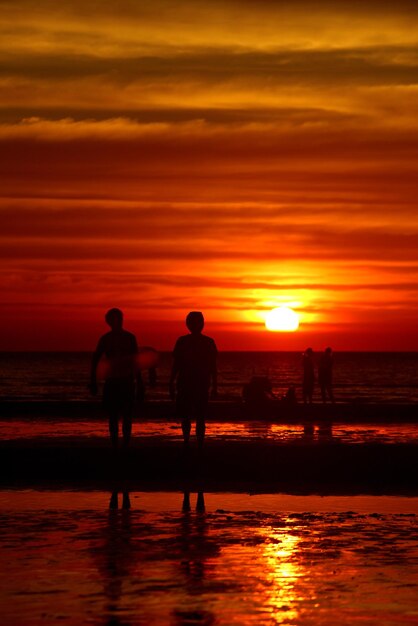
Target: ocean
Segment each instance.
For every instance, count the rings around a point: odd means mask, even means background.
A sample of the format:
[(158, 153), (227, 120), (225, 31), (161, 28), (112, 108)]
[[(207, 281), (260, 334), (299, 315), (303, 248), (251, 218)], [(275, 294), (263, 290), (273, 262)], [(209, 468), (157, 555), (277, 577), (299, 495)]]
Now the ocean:
[[(4, 353), (0, 354), (0, 400), (67, 401), (89, 399), (88, 384), (91, 353), (82, 352), (26, 353)], [(418, 403), (418, 353), (342, 352), (334, 354), (334, 389), (337, 402)], [(232, 400), (241, 398), (243, 385), (254, 375), (268, 376), (278, 397), (282, 396), (291, 384), (295, 385), (299, 400), (301, 400), (301, 354), (296, 352), (221, 352), (218, 357), (219, 397), (224, 400)], [(168, 382), (171, 364), (171, 353), (161, 353), (158, 369), (158, 382), (156, 388), (147, 390), (147, 399), (152, 400), (168, 399)], [(319, 389), (317, 385), (314, 398), (320, 402)]]

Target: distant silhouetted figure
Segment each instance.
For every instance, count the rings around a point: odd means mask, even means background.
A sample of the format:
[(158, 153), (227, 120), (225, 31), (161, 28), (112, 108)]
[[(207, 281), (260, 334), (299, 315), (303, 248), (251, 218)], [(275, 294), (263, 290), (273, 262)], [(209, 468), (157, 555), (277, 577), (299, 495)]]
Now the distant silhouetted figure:
[(290, 406), (293, 406), (297, 404), (297, 399), (295, 386), (294, 385), (290, 385), (288, 389), (282, 398), (282, 402)]
[(251, 410), (261, 411), (268, 408), (272, 401), (276, 399), (275, 394), (274, 396), (272, 384), (267, 376), (253, 376), (250, 381), (243, 386), (243, 392), (242, 396), (246, 407)]
[(303, 400), (304, 403), (312, 403), (313, 392), (314, 388), (315, 378), (315, 374), (313, 356), (313, 352), (312, 348), (307, 348), (303, 356), (303, 380), (302, 384)]
[(327, 347), (324, 352), (320, 360), (318, 372), (318, 381), (320, 386), (322, 398), (324, 404), (327, 400), (327, 395), (331, 402), (334, 402), (333, 387), (332, 389), (333, 379), (333, 360), (332, 349), (329, 347)]
[(213, 339), (202, 334), (204, 319), (202, 312), (193, 311), (188, 314), (186, 320), (186, 325), (189, 330), (190, 334), (179, 337), (175, 345), (173, 355), (174, 359), (170, 381), (170, 396), (176, 399), (176, 412), (182, 423), (182, 429), (185, 446), (189, 441), (192, 419), (196, 419), (196, 434), (199, 447), (202, 447), (205, 435), (205, 422), (209, 397), (209, 389), (212, 384), (212, 398), (217, 395), (217, 371), (216, 367), (217, 349)]
[(105, 319), (111, 330), (100, 338), (92, 360), (90, 390), (93, 395), (97, 395), (97, 369), (99, 362), (104, 355), (107, 359), (105, 375), (105, 382), (103, 396), (104, 407), (109, 417), (109, 432), (113, 447), (117, 450), (118, 442), (118, 418), (122, 416), (123, 447), (127, 448), (130, 440), (132, 425), (132, 417), (136, 396), (136, 384), (138, 384), (138, 393), (143, 393), (143, 386), (140, 373), (136, 366), (135, 359), (138, 349), (136, 337), (131, 333), (123, 329), (123, 314), (121, 310), (114, 308), (106, 312)]

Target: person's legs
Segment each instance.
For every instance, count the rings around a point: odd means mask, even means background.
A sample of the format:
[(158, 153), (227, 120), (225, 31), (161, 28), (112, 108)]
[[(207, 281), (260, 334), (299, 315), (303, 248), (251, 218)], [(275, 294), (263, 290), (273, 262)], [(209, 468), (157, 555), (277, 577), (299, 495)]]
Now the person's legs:
[(131, 436), (132, 426), (132, 414), (130, 410), (126, 409), (123, 415), (122, 431), (123, 433), (123, 447), (126, 448), (129, 446)]
[(123, 447), (126, 449), (129, 445), (131, 436), (132, 426), (132, 416), (135, 403), (135, 385), (133, 380), (127, 379), (120, 379), (115, 386), (115, 403), (122, 418)]
[(323, 403), (326, 403), (327, 398), (326, 395), (326, 386), (325, 384), (321, 384), (320, 389), (321, 387), (321, 395)]
[(308, 398), (309, 404), (312, 404), (313, 400), (314, 385), (312, 383), (309, 388), (308, 394)]
[(184, 512), (188, 512), (191, 510), (190, 501), (190, 494), (188, 491), (184, 491), (186, 492), (183, 492), (183, 498), (182, 511)]
[(204, 443), (205, 433), (206, 430), (205, 419), (203, 416), (200, 416), (196, 418), (196, 435), (199, 449), (200, 448), (202, 448)]
[(109, 508), (112, 509), (117, 509), (118, 507), (118, 491), (116, 490), (114, 491), (113, 491), (110, 499)]
[(122, 508), (126, 510), (131, 508), (129, 493), (129, 492), (125, 490), (123, 493)]
[(191, 421), (189, 417), (183, 417), (181, 423), (184, 442), (185, 445), (188, 445), (189, 443), (191, 428)]
[(117, 450), (118, 446), (118, 416), (117, 412), (113, 410), (113, 411), (109, 413), (109, 432), (112, 445), (113, 449)]
[(184, 445), (188, 446), (190, 437), (191, 427), (191, 406), (190, 392), (186, 389), (182, 389), (178, 391), (176, 399), (176, 414), (178, 419), (181, 420), (181, 426), (183, 435)]
[(309, 389), (306, 383), (304, 381), (302, 388), (303, 403), (306, 404), (307, 404), (309, 395)]
[(199, 448), (202, 448), (204, 442), (206, 427), (206, 419), (208, 404), (208, 391), (205, 389), (200, 389), (196, 395), (194, 401), (194, 416), (196, 420), (196, 435)]
[(109, 423), (109, 434), (113, 449), (116, 450), (118, 446), (118, 416), (119, 418), (117, 389), (114, 380), (107, 380), (104, 385), (103, 400), (104, 408), (108, 415)]
[(198, 492), (196, 507), (196, 510), (200, 512), (204, 512), (205, 510), (204, 492)]

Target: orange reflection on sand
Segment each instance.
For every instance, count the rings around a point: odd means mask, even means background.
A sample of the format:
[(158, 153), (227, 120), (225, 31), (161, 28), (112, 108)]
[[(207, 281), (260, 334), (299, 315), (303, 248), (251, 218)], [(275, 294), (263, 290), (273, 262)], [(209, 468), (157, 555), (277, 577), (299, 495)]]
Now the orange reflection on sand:
[(275, 623), (292, 623), (300, 617), (298, 607), (303, 600), (298, 589), (298, 580), (305, 575), (304, 569), (296, 559), (296, 551), (300, 538), (288, 533), (285, 529), (281, 530), (274, 530), (270, 528), (260, 528), (260, 535), (266, 539), (262, 544), (262, 554), (260, 562), (260, 571), (264, 575), (265, 604)]

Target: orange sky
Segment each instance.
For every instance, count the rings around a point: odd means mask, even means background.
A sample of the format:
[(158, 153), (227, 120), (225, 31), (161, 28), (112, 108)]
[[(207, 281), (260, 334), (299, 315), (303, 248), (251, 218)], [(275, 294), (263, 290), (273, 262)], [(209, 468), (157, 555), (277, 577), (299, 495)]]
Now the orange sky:
[[(137, 332), (140, 341), (168, 350), (183, 327), (183, 318), (190, 309), (204, 310), (208, 329), (222, 349), (304, 349), (309, 343), (319, 350), (330, 343), (335, 349), (418, 350), (417, 302), (418, 256), (417, 166), (418, 162), (418, 5), (414, 2), (285, 2), (262, 0), (101, 1), (69, 0), (62, 4), (46, 0), (0, 1), (0, 194), (2, 283), (0, 313), (3, 330), (0, 349), (91, 349), (104, 328), (103, 313), (113, 305), (125, 310), (126, 327)], [(294, 307), (301, 316), (300, 330), (294, 334), (269, 333), (263, 329), (264, 312), (282, 303)]]

